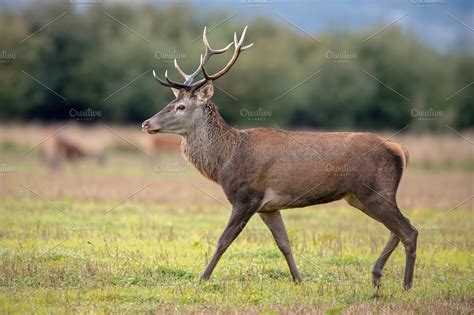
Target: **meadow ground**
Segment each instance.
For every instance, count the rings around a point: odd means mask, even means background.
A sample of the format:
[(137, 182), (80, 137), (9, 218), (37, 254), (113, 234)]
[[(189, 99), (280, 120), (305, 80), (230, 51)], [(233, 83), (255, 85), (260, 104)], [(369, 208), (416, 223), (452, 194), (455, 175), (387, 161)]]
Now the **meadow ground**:
[[(89, 313), (179, 312), (318, 313), (375, 313), (388, 312), (421, 313), (472, 313), (474, 305), (473, 178), (472, 166), (427, 170), (414, 163), (406, 173), (400, 187), (399, 202), (404, 212), (419, 231), (418, 255), (413, 289), (407, 292), (402, 289), (404, 250), (400, 245), (386, 265), (381, 291), (375, 296), (371, 284), (371, 267), (386, 243), (389, 233), (383, 226), (342, 202), (299, 209), (285, 210), (283, 214), (289, 233), (296, 261), (305, 281), (301, 284), (292, 283), (285, 261), (260, 218), (255, 217), (220, 261), (210, 281), (199, 284), (198, 279), (215, 249), (215, 245), (229, 215), (229, 205), (218, 186), (204, 179), (179, 157), (173, 155), (163, 156), (157, 161), (138, 151), (107, 151), (107, 165), (100, 167), (90, 160), (51, 172), (41, 164), (35, 151), (24, 154), (24, 149), (8, 147), (1, 150), (2, 165), (0, 182), (0, 313)], [(468, 155), (463, 165), (472, 163)]]

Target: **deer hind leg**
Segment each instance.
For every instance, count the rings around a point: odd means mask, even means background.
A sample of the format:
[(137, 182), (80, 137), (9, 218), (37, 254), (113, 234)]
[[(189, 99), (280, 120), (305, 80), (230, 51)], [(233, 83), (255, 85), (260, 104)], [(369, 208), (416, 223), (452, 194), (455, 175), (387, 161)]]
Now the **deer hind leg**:
[(373, 278), (373, 284), (375, 288), (379, 288), (381, 284), (380, 280), (382, 276), (382, 272), (386, 262), (399, 243), (399, 238), (392, 232), (391, 231), (390, 237), (383, 251), (382, 252), (374, 265), (372, 272)]
[(418, 232), (411, 224), (409, 220), (403, 215), (397, 206), (393, 206), (387, 213), (381, 216), (381, 222), (396, 235), (405, 247), (406, 261), (405, 267), (404, 284), (404, 289), (410, 289), (412, 285), (416, 256), (416, 252)]
[[(372, 270), (373, 284), (376, 289), (380, 288), (381, 281), (380, 281), (383, 273), (383, 269), (390, 256), (395, 249), (399, 243), (399, 238), (391, 231), (390, 237), (385, 247), (375, 263)], [(362, 204), (356, 196), (352, 194), (348, 194), (345, 199), (350, 205), (364, 212), (366, 212), (364, 205)]]
[(294, 282), (301, 282), (302, 280), (297, 267), (293, 256), (288, 236), (280, 211), (274, 212), (260, 212), (259, 214), (260, 216), (271, 232), (274, 238), (277, 245), (284, 256), (286, 260), (290, 270)]
[(398, 244), (400, 240), (405, 248), (406, 256), (406, 260), (404, 282), (404, 288), (409, 289), (412, 285), (414, 269), (416, 257), (416, 251), (418, 231), (411, 225), (409, 220), (403, 215), (396, 204), (395, 198), (389, 196), (385, 197), (382, 194), (374, 192), (368, 196), (363, 198), (357, 198), (352, 195), (346, 198), (348, 203), (361, 210), (368, 215), (385, 225), (391, 232), (390, 238), (382, 253), (376, 262), (373, 269), (373, 283), (377, 289), (380, 285), (380, 279), (382, 275), (382, 270), (387, 260)]

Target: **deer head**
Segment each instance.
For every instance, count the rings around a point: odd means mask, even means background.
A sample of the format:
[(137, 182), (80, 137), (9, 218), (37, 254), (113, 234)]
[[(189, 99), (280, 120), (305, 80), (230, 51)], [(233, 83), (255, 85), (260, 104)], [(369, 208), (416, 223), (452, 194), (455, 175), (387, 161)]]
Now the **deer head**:
[[(185, 135), (195, 127), (196, 123), (205, 120), (205, 113), (206, 105), (210, 103), (211, 98), (213, 94), (213, 86), (212, 82), (227, 73), (236, 61), (241, 52), (253, 46), (253, 43), (245, 46), (243, 44), (247, 28), (246, 26), (239, 40), (237, 40), (237, 34), (234, 32), (234, 40), (224, 48), (220, 49), (212, 49), (208, 43), (205, 27), (203, 33), (203, 41), (205, 49), (204, 57), (201, 54), (200, 63), (196, 70), (190, 74), (186, 74), (179, 66), (175, 58), (174, 64), (177, 71), (185, 80), (183, 84), (172, 80), (168, 77), (168, 72), (165, 70), (165, 80), (161, 79), (153, 70), (153, 77), (162, 85), (171, 88), (176, 98), (168, 104), (159, 112), (142, 123), (142, 130), (148, 133), (153, 134), (158, 132), (167, 133), (175, 133), (181, 135)], [(204, 67), (212, 55), (225, 53), (234, 45), (234, 51), (230, 60), (224, 68), (212, 75), (208, 74)], [(204, 78), (198, 81), (193, 83), (194, 80), (201, 72)]]

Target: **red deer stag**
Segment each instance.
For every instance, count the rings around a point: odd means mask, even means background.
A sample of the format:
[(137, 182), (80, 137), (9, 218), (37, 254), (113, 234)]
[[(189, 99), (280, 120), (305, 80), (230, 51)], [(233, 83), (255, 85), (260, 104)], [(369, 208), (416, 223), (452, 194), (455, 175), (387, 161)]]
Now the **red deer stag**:
[[(165, 71), (165, 80), (153, 73), (154, 77), (161, 85), (172, 88), (175, 98), (159, 112), (142, 123), (142, 130), (150, 134), (161, 133), (174, 133), (183, 136), (182, 148), (184, 157), (206, 177), (219, 184), (233, 208), (229, 221), (218, 241), (215, 253), (200, 279), (205, 280), (209, 278), (221, 257), (256, 212), (270, 230), (289, 267), (293, 280), (299, 282), (301, 278), (294, 260), (285, 226), (280, 213), (282, 209), (304, 207), (344, 199), (351, 205), (386, 226), (391, 232), (388, 243), (373, 267), (373, 284), (378, 289), (384, 264), (401, 240), (405, 248), (406, 256), (404, 288), (408, 289), (412, 286), (418, 233), (397, 206), (396, 193), (402, 174), (408, 163), (408, 151), (403, 146), (369, 133), (341, 132), (291, 132), (278, 129), (262, 128), (239, 130), (228, 125), (220, 115), (211, 99), (213, 95), (213, 81), (227, 73), (242, 52), (254, 44), (243, 46), (246, 27), (238, 41), (235, 33), (233, 42), (223, 49), (217, 50), (210, 48), (204, 28), (203, 37), (205, 52), (197, 69), (191, 74), (184, 73), (175, 61), (175, 68), (185, 79), (184, 83), (173, 81)], [(224, 53), (233, 45), (233, 54), (227, 65), (215, 74), (209, 74), (204, 67), (211, 56)], [(192, 81), (201, 73), (203, 78), (196, 82)]]

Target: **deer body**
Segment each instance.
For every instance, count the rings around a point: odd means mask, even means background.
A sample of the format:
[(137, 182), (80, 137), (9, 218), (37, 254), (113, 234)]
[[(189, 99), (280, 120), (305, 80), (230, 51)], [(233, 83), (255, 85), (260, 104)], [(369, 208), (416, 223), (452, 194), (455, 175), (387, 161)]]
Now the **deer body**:
[[(406, 258), (404, 288), (411, 288), (416, 255), (417, 231), (402, 214), (396, 203), (396, 193), (402, 174), (408, 163), (408, 151), (403, 146), (369, 133), (335, 132), (291, 132), (278, 129), (260, 128), (240, 130), (231, 127), (222, 119), (211, 99), (214, 90), (211, 82), (226, 73), (236, 60), (240, 52), (252, 46), (242, 46), (245, 32), (238, 42), (234, 34), (234, 54), (226, 67), (214, 75), (208, 75), (203, 66), (211, 55), (225, 52), (232, 44), (221, 50), (210, 49), (204, 29), (203, 39), (206, 49), (199, 68), (190, 75), (185, 74), (175, 62), (175, 67), (186, 80), (183, 84), (172, 81), (165, 73), (166, 82), (153, 74), (161, 84), (172, 88), (176, 98), (155, 115), (142, 123), (142, 129), (151, 135), (158, 132), (180, 134), (184, 139), (182, 145), (184, 157), (205, 176), (220, 185), (233, 208), (227, 225), (218, 241), (216, 251), (200, 279), (205, 280), (209, 278), (222, 255), (243, 229), (252, 216), (257, 212), (268, 227), (287, 262), (294, 281), (302, 281), (293, 257), (286, 229), (280, 213), (282, 209), (303, 207), (330, 202), (344, 198), (348, 203), (386, 226), (391, 232), (388, 243), (373, 267), (373, 284), (378, 290), (384, 264), (401, 240), (405, 248)], [(201, 70), (205, 78), (195, 83), (191, 83)]]
[[(407, 159), (404, 149), (400, 145), (384, 140), (373, 134), (367, 133), (335, 132), (290, 132), (277, 129), (263, 128), (240, 130), (229, 127), (214, 109), (209, 110), (207, 121), (193, 127), (193, 133), (184, 136), (183, 155), (192, 164), (206, 177), (221, 185), (230, 203), (239, 202), (242, 194), (244, 199), (251, 195), (261, 202), (259, 211), (268, 211), (309, 206), (334, 201), (357, 193), (361, 182), (375, 188), (391, 184), (395, 193)], [(365, 158), (366, 153), (370, 153), (370, 158)]]

